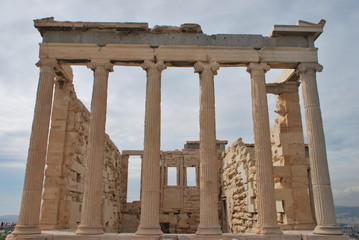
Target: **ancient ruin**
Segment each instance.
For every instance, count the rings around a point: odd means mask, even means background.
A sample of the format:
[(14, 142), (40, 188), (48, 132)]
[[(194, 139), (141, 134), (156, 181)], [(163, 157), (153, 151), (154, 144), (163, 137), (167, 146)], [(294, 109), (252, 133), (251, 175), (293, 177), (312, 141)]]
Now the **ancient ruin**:
[[(6, 239), (242, 239), (345, 239), (336, 223), (316, 79), (316, 72), (322, 71), (314, 42), (322, 33), (325, 21), (321, 20), (318, 24), (300, 21), (295, 25), (275, 25), (269, 36), (232, 34), (205, 35), (198, 24), (184, 24), (179, 27), (161, 26), (149, 28), (147, 23), (62, 22), (47, 18), (33, 21), (44, 40), (40, 45), (40, 74), (19, 221), (14, 232)], [(124, 150), (117, 146), (105, 132), (108, 78), (115, 66), (138, 66), (147, 72), (144, 144), (143, 150)], [(170, 67), (190, 67), (198, 74), (200, 83), (200, 126), (199, 141), (188, 141), (183, 150), (165, 151), (160, 150), (161, 114), (161, 73)], [(246, 67), (251, 84), (253, 119), (254, 144), (246, 144), (240, 139), (226, 147), (228, 141), (216, 139), (214, 79), (221, 67)], [(71, 65), (85, 65), (94, 72), (91, 110), (86, 109), (76, 95)], [(129, 158), (134, 155), (142, 157), (141, 186), (141, 201), (127, 202)], [(275, 94), (277, 101), (275, 125), (270, 130), (268, 113), (267, 94)], [(301, 84), (309, 144), (304, 144), (298, 89)], [(275, 83), (266, 83), (265, 76), (271, 68), (284, 70)], [(170, 170), (175, 176), (176, 182), (169, 185), (168, 178)], [(195, 177), (189, 180), (190, 170)]]

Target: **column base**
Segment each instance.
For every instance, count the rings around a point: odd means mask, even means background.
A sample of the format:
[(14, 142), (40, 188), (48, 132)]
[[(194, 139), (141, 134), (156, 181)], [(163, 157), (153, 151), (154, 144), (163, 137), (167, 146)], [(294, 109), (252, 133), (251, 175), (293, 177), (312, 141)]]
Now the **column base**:
[(282, 235), (283, 233), (279, 226), (263, 226), (259, 227), (259, 228), (257, 232), (257, 234), (268, 235)]
[(314, 234), (331, 235), (343, 235), (343, 233), (338, 226), (334, 225), (324, 226), (317, 225), (314, 230), (313, 233)]
[(196, 234), (199, 235), (222, 235), (222, 231), (219, 225), (209, 226), (201, 226), (201, 223), (198, 227)]
[(158, 225), (159, 226), (143, 227), (139, 226), (138, 229), (135, 234), (138, 235), (163, 235), (163, 231), (162, 233), (160, 226)]
[(37, 234), (41, 234), (41, 229), (40, 231), (39, 225), (17, 225), (16, 224), (15, 229), (12, 233), (14, 235), (28, 235)]
[(103, 227), (100, 225), (94, 225), (80, 224), (78, 227), (76, 232), (74, 233), (77, 235), (97, 235), (104, 234)]

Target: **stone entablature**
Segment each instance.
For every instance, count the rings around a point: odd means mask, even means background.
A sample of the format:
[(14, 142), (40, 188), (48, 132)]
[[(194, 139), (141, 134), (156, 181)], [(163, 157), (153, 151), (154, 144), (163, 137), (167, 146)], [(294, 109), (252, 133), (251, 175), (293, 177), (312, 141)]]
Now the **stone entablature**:
[(207, 35), (203, 33), (200, 25), (196, 24), (183, 24), (179, 27), (173, 26), (156, 26), (152, 29), (148, 27), (148, 23), (88, 22), (71, 22), (55, 21), (54, 18), (46, 18), (33, 21), (43, 38), (43, 43), (74, 43), (103, 45), (114, 44), (129, 44), (148, 45), (152, 47), (158, 47), (162, 45), (184, 45), (207, 46), (228, 46), (257, 48), (276, 47), (301, 47), (306, 48), (314, 45), (314, 40), (322, 33), (325, 21), (323, 20), (316, 24), (300, 21), (295, 25), (274, 25), (269, 37), (260, 35), (248, 34), (221, 34)]
[[(192, 67), (194, 63), (200, 61), (205, 62), (209, 60), (217, 62), (222, 66), (245, 66), (251, 62), (258, 62), (267, 63), (272, 68), (294, 68), (299, 62), (317, 62), (317, 50), (314, 46), (314, 40), (323, 31), (324, 21), (317, 24), (310, 24), (300, 21), (295, 25), (282, 25), (274, 26), (271, 37), (264, 37), (260, 35), (231, 34), (207, 35), (191, 30), (172, 33), (150, 30), (145, 23), (98, 23), (76, 22), (61, 22), (50, 19), (35, 20), (35, 26), (43, 36), (43, 41), (40, 45), (40, 58), (56, 58), (69, 64), (86, 65), (90, 59), (109, 59), (114, 65), (139, 66), (144, 60), (163, 61), (168, 66)], [(197, 26), (188, 29), (198, 28)]]

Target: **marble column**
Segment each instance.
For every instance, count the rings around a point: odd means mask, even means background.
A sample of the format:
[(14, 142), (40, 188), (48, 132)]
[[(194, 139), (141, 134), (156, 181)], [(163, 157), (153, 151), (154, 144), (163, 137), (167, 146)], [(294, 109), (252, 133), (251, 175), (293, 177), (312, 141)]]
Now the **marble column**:
[(320, 234), (342, 234), (342, 233), (337, 225), (336, 220), (333, 199), (331, 187), (327, 159), (326, 148), (321, 113), (318, 93), (316, 79), (316, 71), (322, 71), (322, 66), (317, 63), (303, 63), (298, 65), (298, 70), (302, 84), (302, 90), (305, 113), (305, 117), (308, 140), (311, 175), (315, 212), (317, 224), (313, 233)]
[(106, 114), (107, 98), (108, 78), (109, 72), (113, 71), (113, 65), (106, 60), (94, 60), (87, 66), (94, 71), (94, 80), (91, 107), (91, 114), (89, 126), (89, 143), (87, 149), (87, 159), (84, 192), (81, 216), (81, 222), (77, 229), (76, 234), (82, 235), (99, 234), (103, 234), (102, 221), (102, 203), (101, 205), (103, 190), (103, 172), (104, 152), (105, 130)]
[(204, 62), (197, 62), (194, 66), (196, 73), (199, 73), (200, 79), (200, 222), (198, 227), (197, 234), (202, 235), (213, 235), (222, 234), (221, 228), (219, 224), (218, 213), (218, 188), (217, 175), (218, 177), (216, 142), (215, 110), (214, 76), (219, 68), (219, 64), (215, 62), (206, 63)]
[(258, 204), (258, 234), (283, 234), (277, 223), (276, 206), (275, 200), (274, 181), (273, 165), (272, 161), (270, 133), (267, 98), (266, 93), (265, 74), (270, 68), (266, 63), (249, 63), (247, 70), (250, 74), (251, 78), (252, 113), (253, 120), (254, 138), (256, 165), (257, 202)]
[(54, 80), (55, 76), (54, 68), (57, 63), (55, 59), (41, 59), (37, 64), (40, 69), (40, 73), (33, 121), (28, 153), (25, 178), (20, 211), (18, 223), (12, 233), (14, 235), (33, 234), (37, 234), (41, 232), (39, 228), (39, 221), (41, 201), (41, 197), (42, 193), (45, 163), (47, 148), (49, 127), (52, 104)]
[(139, 235), (159, 235), (163, 234), (159, 224), (160, 189), (160, 147), (161, 105), (161, 74), (162, 70), (166, 69), (166, 65), (161, 61), (155, 63), (151, 61), (145, 60), (141, 67), (147, 72), (146, 103), (145, 112), (144, 149), (142, 165), (142, 176), (141, 180), (142, 184), (141, 191), (141, 213), (140, 224), (136, 233)]

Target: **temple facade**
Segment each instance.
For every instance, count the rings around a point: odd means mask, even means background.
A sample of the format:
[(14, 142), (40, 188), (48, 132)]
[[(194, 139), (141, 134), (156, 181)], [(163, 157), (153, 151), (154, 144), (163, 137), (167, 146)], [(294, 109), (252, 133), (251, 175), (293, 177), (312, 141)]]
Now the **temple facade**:
[[(198, 24), (184, 24), (179, 27), (161, 26), (149, 28), (147, 23), (62, 22), (47, 18), (33, 21), (42, 38), (38, 65), (40, 73), (19, 221), (14, 231), (7, 239), (141, 239), (345, 239), (336, 222), (316, 78), (316, 73), (322, 71), (315, 42), (322, 32), (326, 21), (322, 20), (317, 24), (301, 21), (294, 25), (274, 25), (269, 36), (234, 34), (205, 35)], [(108, 76), (118, 66), (130, 66), (141, 67), (147, 75), (143, 150), (121, 150), (105, 132), (107, 100)], [(181, 151), (161, 151), (161, 73), (171, 67), (192, 67), (200, 82), (199, 141), (188, 141)], [(246, 67), (251, 87), (254, 144), (245, 144), (239, 139), (226, 148), (227, 142), (216, 139), (214, 79), (223, 67)], [(71, 65), (85, 65), (94, 73), (91, 109), (86, 109), (76, 95)], [(128, 163), (131, 155), (141, 155), (141, 199), (136, 202), (127, 202)], [(276, 94), (277, 104), (275, 125), (270, 129), (268, 111), (267, 94)], [(304, 142), (298, 90), (301, 86), (305, 121), (308, 140), (307, 151)], [(271, 69), (284, 69), (274, 83), (266, 83), (266, 73)], [(169, 184), (168, 177), (170, 171), (176, 176), (175, 184)], [(195, 179), (189, 180), (190, 172)]]

